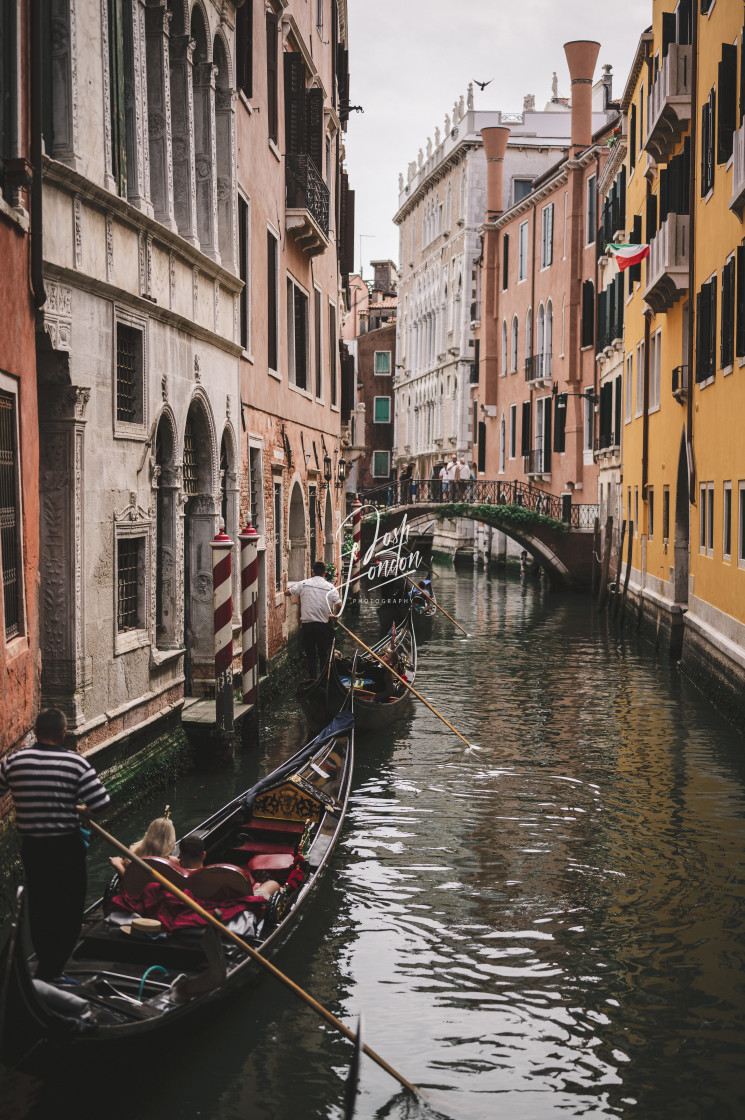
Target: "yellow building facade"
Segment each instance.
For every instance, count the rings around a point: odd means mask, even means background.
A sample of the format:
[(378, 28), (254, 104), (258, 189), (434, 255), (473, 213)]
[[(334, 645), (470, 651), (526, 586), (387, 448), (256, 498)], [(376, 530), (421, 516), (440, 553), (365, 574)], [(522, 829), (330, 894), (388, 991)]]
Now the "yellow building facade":
[(625, 272), (623, 424), (623, 510), (632, 534), (629, 591), (639, 608), (638, 618), (710, 693), (713, 686), (723, 707), (742, 712), (745, 677), (745, 452), (738, 421), (745, 417), (745, 253), (741, 220), (745, 199), (745, 149), (742, 6), (720, 0), (654, 0), (651, 26), (642, 34), (622, 102), (626, 145), (625, 241), (649, 245), (649, 256)]

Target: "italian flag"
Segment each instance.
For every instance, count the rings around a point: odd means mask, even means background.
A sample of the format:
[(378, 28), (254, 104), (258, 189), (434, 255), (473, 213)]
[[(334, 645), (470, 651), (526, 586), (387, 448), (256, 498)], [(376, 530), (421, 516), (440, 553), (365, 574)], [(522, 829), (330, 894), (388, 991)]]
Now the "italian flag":
[(622, 271), (631, 266), (638, 264), (649, 255), (650, 249), (648, 244), (607, 243), (609, 244), (605, 247), (613, 253), (617, 262), (620, 271)]

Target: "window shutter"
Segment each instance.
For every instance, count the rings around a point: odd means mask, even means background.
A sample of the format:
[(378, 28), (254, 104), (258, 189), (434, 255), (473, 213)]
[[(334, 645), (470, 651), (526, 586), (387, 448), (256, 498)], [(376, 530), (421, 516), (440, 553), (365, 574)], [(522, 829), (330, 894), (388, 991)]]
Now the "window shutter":
[(667, 218), (669, 211), (669, 186), (670, 174), (668, 168), (661, 168), (659, 174), (659, 212), (658, 216), (659, 224), (660, 228)]
[(619, 211), (617, 228), (621, 229), (625, 228), (626, 218), (626, 170), (625, 165), (621, 170), (618, 177), (619, 189)]
[(657, 231), (657, 197), (652, 194), (648, 184), (647, 190), (646, 207), (646, 242), (649, 243), (655, 235)]
[(702, 325), (704, 302), (704, 288), (696, 295), (695, 349), (695, 376), (696, 382), (700, 382), (702, 379), (701, 373), (703, 365), (703, 356), (701, 348), (702, 332)]
[[(633, 221), (633, 225), (630, 243), (635, 244), (642, 244), (642, 219), (641, 215), (635, 215)], [(641, 262), (631, 266), (628, 268), (630, 285), (641, 280)]]
[(483, 420), (478, 422), (478, 461), (477, 468), (479, 472), (484, 473), (486, 466), (486, 424)]
[(691, 42), (691, 0), (679, 0), (678, 11), (677, 42), (682, 45), (689, 45)]
[(615, 413), (614, 436), (614, 445), (620, 447), (621, 439), (621, 422), (622, 400), (622, 389), (623, 377), (620, 375), (615, 378)]
[(315, 87), (307, 91), (305, 113), (305, 150), (314, 162), (316, 169), (323, 179), (324, 168), (323, 90)]
[(717, 163), (726, 163), (733, 152), (733, 135), (737, 125), (737, 46), (725, 43), (722, 47), (722, 56), (718, 66), (718, 94), (719, 106), (717, 126)]
[(608, 294), (609, 296), (609, 290), (598, 292), (597, 297), (597, 346), (598, 350), (605, 346), (609, 339)]
[(521, 452), (524, 455), (530, 455), (532, 438), (531, 429), (531, 403), (529, 400), (522, 403)]
[(557, 453), (563, 453), (565, 450), (565, 438), (566, 416), (567, 402), (568, 398), (566, 393), (562, 394), (558, 394), (555, 398), (554, 411), (554, 423), (553, 450)]
[(662, 56), (667, 57), (670, 44), (675, 43), (676, 39), (676, 26), (677, 22), (675, 12), (671, 13), (663, 13), (662, 18)]
[(305, 66), (302, 56), (296, 52), (289, 52), (284, 54), (285, 139), (286, 153), (291, 154), (299, 154), (305, 150)]
[(272, 12), (267, 12), (265, 20), (266, 34), (267, 103), (267, 124), (269, 138), (276, 142), (278, 135), (278, 65), (277, 61), (278, 39), (278, 23), (277, 16)]
[(502, 290), (506, 290), (508, 285), (509, 244), (509, 234), (505, 233), (503, 236), (503, 256), (502, 279)]
[(553, 223), (554, 207), (552, 203), (548, 208), (547, 227), (547, 264), (551, 264), (553, 256)]
[(591, 345), (594, 340), (594, 283), (590, 280), (584, 280), (582, 288), (582, 312), (581, 343), (582, 347)]
[(741, 245), (736, 249), (737, 271), (736, 320), (736, 355), (740, 357), (745, 356), (745, 246)]
[(236, 12), (236, 74), (237, 86), (250, 98), (252, 94), (253, 60), (253, 6), (251, 0), (246, 0)]
[(543, 458), (542, 468), (544, 473), (551, 472), (552, 427), (552, 417), (550, 403), (550, 398), (546, 398), (546, 403), (542, 405), (544, 417)]
[(741, 31), (740, 42), (740, 75), (739, 98), (739, 125), (742, 125), (745, 118), (745, 25)]
[(635, 168), (636, 160), (636, 124), (637, 114), (635, 103), (631, 108), (629, 124), (629, 139), (628, 146), (630, 166), (632, 170)]
[(708, 346), (708, 354), (709, 364), (708, 375), (711, 376), (715, 375), (716, 369), (716, 344), (717, 322), (717, 278), (715, 275), (710, 282), (710, 310)]

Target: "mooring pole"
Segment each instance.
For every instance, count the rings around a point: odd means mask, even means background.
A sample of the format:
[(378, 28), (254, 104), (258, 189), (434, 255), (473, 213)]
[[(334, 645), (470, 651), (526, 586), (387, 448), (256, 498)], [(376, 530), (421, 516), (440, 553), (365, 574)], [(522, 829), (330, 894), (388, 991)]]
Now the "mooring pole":
[(233, 676), (232, 591), (232, 556), (233, 542), (224, 531), (220, 531), (211, 543), (213, 554), (213, 587), (216, 721), (218, 731), (233, 732)]
[(253, 527), (249, 514), (246, 526), (239, 535), (241, 550), (241, 601), (242, 623), (242, 694), (243, 704), (256, 705), (258, 701), (258, 659), (257, 655), (255, 615), (258, 598), (258, 570), (257, 547), (259, 536)]

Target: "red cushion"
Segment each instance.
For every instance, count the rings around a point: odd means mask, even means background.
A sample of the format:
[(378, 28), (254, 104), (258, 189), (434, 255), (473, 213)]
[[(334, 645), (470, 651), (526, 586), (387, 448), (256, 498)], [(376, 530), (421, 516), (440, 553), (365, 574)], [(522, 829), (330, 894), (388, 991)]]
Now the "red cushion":
[(271, 854), (256, 855), (249, 862), (249, 868), (252, 875), (256, 880), (264, 880), (268, 878), (285, 878), (294, 864), (294, 858), (292, 854), (278, 854)]

